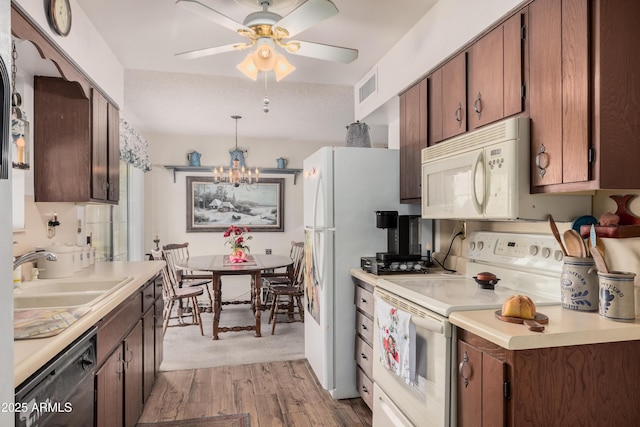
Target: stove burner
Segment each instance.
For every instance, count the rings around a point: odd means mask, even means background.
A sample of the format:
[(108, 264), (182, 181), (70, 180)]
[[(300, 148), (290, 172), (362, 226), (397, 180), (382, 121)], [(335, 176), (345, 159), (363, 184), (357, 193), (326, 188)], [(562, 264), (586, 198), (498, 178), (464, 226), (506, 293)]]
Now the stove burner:
[(388, 261), (380, 260), (375, 257), (361, 257), (361, 266), (362, 270), (375, 275), (398, 274), (415, 274), (428, 273), (428, 266), (426, 262), (422, 260), (404, 261)]

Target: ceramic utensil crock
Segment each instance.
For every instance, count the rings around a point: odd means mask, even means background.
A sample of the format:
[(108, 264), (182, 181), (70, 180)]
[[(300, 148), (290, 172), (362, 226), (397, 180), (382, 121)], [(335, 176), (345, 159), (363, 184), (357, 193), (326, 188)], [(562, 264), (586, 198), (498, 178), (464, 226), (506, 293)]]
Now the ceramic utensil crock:
[(630, 321), (635, 321), (635, 306), (634, 285), (635, 273), (615, 271), (606, 273), (598, 271), (599, 282), (599, 315), (615, 320)]
[(592, 258), (586, 258), (565, 256), (561, 276), (561, 303), (564, 308), (580, 311), (598, 311), (598, 278), (594, 262)]

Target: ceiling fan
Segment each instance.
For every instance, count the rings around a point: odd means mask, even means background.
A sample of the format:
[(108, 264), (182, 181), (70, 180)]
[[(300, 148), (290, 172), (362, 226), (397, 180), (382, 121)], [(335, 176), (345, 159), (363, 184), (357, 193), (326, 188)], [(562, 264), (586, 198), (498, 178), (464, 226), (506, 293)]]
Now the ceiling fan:
[(308, 0), (283, 17), (268, 10), (274, 0), (257, 0), (263, 10), (249, 14), (241, 24), (197, 0), (177, 0), (176, 4), (192, 12), (202, 16), (249, 39), (247, 43), (239, 43), (194, 50), (175, 54), (181, 58), (191, 59), (223, 53), (236, 50), (242, 50), (257, 46), (256, 50), (248, 55), (237, 68), (255, 81), (259, 71), (268, 71), (273, 70), (278, 81), (296, 69), (282, 55), (276, 52), (275, 47), (277, 46), (292, 54), (330, 61), (349, 63), (357, 58), (359, 52), (355, 49), (290, 39), (294, 36), (339, 12), (336, 6), (329, 0)]

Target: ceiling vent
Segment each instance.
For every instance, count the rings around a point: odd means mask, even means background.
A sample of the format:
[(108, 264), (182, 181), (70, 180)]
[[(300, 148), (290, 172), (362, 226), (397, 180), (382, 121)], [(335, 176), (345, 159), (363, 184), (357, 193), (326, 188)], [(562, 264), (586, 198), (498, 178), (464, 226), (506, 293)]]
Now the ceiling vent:
[(358, 89), (359, 93), (359, 103), (362, 104), (368, 97), (377, 92), (377, 67)]

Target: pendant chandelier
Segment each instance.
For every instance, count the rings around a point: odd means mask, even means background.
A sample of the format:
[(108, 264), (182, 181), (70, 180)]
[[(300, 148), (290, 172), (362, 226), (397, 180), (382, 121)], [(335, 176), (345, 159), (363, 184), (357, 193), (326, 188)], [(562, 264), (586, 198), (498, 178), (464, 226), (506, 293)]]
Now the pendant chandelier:
[(239, 187), (240, 185), (257, 186), (259, 179), (259, 171), (257, 166), (253, 172), (246, 167), (244, 159), (244, 151), (238, 149), (238, 120), (242, 118), (240, 115), (234, 115), (230, 117), (235, 120), (235, 149), (230, 152), (231, 158), (231, 164), (227, 171), (224, 170), (222, 166), (218, 168), (213, 168), (214, 183), (227, 183), (231, 184), (235, 187)]

